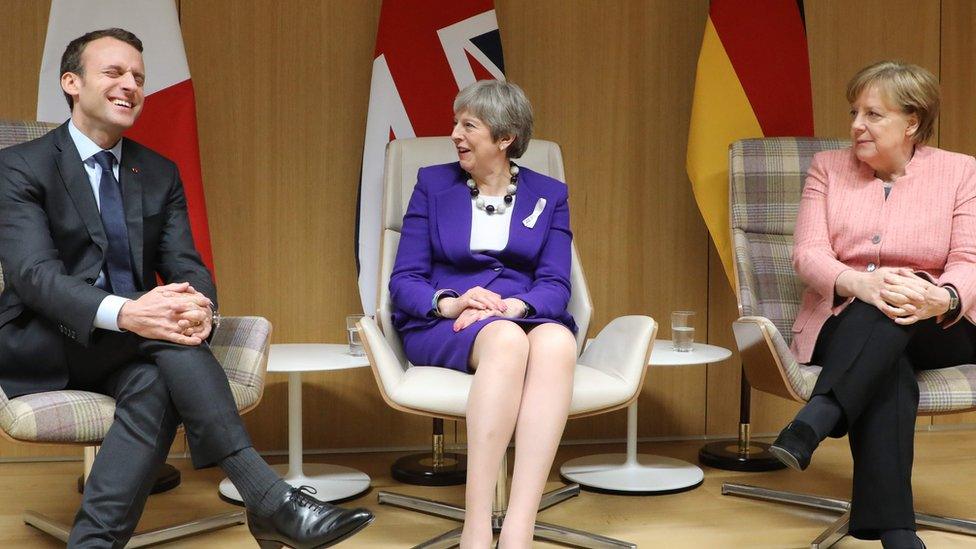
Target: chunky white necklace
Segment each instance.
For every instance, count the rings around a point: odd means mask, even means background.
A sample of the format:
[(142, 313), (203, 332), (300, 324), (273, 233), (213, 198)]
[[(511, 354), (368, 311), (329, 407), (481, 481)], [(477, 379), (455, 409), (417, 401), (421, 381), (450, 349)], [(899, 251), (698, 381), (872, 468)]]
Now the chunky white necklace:
[(506, 194), (503, 200), (504, 203), (496, 206), (491, 204), (486, 204), (484, 198), (479, 196), (480, 192), (474, 180), (469, 175), (466, 184), (470, 191), (472, 199), (479, 210), (485, 211), (488, 215), (503, 214), (511, 204), (517, 191), (519, 167), (514, 162), (510, 161), (510, 182), (506, 189)]

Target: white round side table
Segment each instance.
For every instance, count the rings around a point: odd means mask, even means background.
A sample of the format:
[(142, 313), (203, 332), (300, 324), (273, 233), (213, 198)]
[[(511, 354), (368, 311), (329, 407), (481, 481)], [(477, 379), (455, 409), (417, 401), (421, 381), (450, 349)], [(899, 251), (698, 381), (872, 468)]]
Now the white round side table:
[[(604, 454), (580, 457), (566, 462), (560, 469), (561, 475), (571, 481), (584, 486), (612, 492), (626, 493), (665, 493), (678, 492), (695, 488), (703, 482), (704, 473), (697, 465), (678, 459), (655, 455), (637, 454), (637, 399), (628, 407), (626, 453)], [(722, 347), (695, 342), (693, 352), (674, 352), (671, 340), (655, 340), (649, 363), (652, 367), (668, 367), (714, 363), (729, 359), (731, 351)]]
[[(305, 485), (313, 487), (317, 492), (315, 497), (324, 501), (335, 501), (350, 498), (367, 490), (370, 486), (370, 477), (359, 470), (343, 466), (303, 462), (302, 419), (302, 388), (301, 375), (305, 372), (329, 371), (365, 367), (369, 365), (365, 356), (353, 356), (348, 353), (348, 344), (276, 344), (271, 346), (268, 362), (268, 373), (288, 373), (288, 464), (271, 466), (293, 487)], [(238, 491), (230, 480), (225, 478), (219, 485), (220, 496), (239, 503), (241, 499)]]

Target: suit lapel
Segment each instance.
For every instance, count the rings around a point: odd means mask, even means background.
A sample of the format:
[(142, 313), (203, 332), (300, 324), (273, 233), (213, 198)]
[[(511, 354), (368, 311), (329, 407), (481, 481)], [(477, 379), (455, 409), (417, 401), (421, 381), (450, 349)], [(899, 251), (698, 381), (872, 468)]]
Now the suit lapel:
[(56, 145), (59, 150), (56, 160), (63, 184), (81, 216), (92, 239), (104, 253), (107, 248), (107, 239), (89, 178), (80, 159), (80, 154), (72, 141), (68, 132), (67, 122), (56, 130)]
[[(546, 234), (546, 228), (543, 224), (543, 215), (539, 218), (533, 228), (528, 228), (523, 224), (523, 220), (532, 214), (540, 197), (533, 189), (531, 172), (523, 167), (520, 173), (520, 180), (516, 194), (515, 205), (512, 216), (509, 232), (509, 240), (505, 250), (523, 257), (534, 257), (541, 242), (540, 235)], [(546, 205), (546, 209), (553, 207), (551, 203)]]
[(436, 217), (437, 226), (442, 248), (445, 254), (452, 262), (463, 264), (474, 260), (470, 250), (471, 220), (471, 196), (463, 178), (463, 173), (459, 169), (459, 174), (452, 185), (435, 196), (435, 203), (431, 211)]
[(119, 169), (120, 184), (122, 188), (124, 208), (128, 232), (130, 249), (133, 261), (134, 275), (138, 286), (143, 279), (143, 214), (142, 186), (140, 180), (143, 176), (138, 169), (138, 159), (133, 147), (129, 146), (130, 142), (124, 139), (122, 149), (121, 163)]

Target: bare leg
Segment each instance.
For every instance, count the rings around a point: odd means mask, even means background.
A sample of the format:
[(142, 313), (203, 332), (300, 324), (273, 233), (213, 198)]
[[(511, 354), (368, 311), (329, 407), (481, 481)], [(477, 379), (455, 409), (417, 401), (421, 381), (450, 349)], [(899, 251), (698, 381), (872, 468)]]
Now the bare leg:
[(500, 539), (500, 546), (509, 549), (530, 548), (532, 543), (533, 531), (538, 507), (566, 421), (572, 396), (574, 371), (576, 362), (576, 339), (566, 327), (556, 324), (543, 324), (528, 331), (529, 347), (527, 370), (516, 427), (516, 454), (509, 505)]
[(493, 321), (480, 330), (472, 350), (471, 363), (475, 373), (467, 405), (466, 422), (468, 445), (467, 480), (465, 499), (465, 519), (460, 544), (463, 549), (483, 549), (489, 547), (492, 539), (491, 522), (492, 503), (497, 475), (503, 455), (511, 438), (519, 410), (530, 342), (521, 326), (509, 321)]

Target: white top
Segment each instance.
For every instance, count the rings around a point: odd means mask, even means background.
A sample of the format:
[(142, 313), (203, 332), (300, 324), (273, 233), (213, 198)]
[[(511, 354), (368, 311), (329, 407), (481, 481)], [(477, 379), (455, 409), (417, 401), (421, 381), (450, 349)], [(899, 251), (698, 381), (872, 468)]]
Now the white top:
[(723, 361), (729, 358), (732, 354), (729, 349), (713, 345), (695, 342), (693, 351), (687, 352), (673, 351), (673, 342), (669, 340), (655, 340), (649, 362), (649, 366), (681, 366), (713, 363)]
[[(507, 245), (512, 215), (516, 198), (513, 196), (512, 203), (506, 206), (505, 212), (501, 214), (496, 213), (489, 215), (484, 211), (477, 208), (475, 200), (471, 200), (472, 216), (472, 225), (470, 241), (470, 248), (471, 252), (488, 251), (502, 251)], [(486, 205), (492, 205), (496, 207), (504, 203), (504, 196), (482, 196)]]
[(369, 364), (366, 356), (353, 356), (349, 354), (349, 348), (347, 344), (275, 344), (270, 347), (268, 363), (268, 372), (286, 373), (337, 370), (365, 367)]

